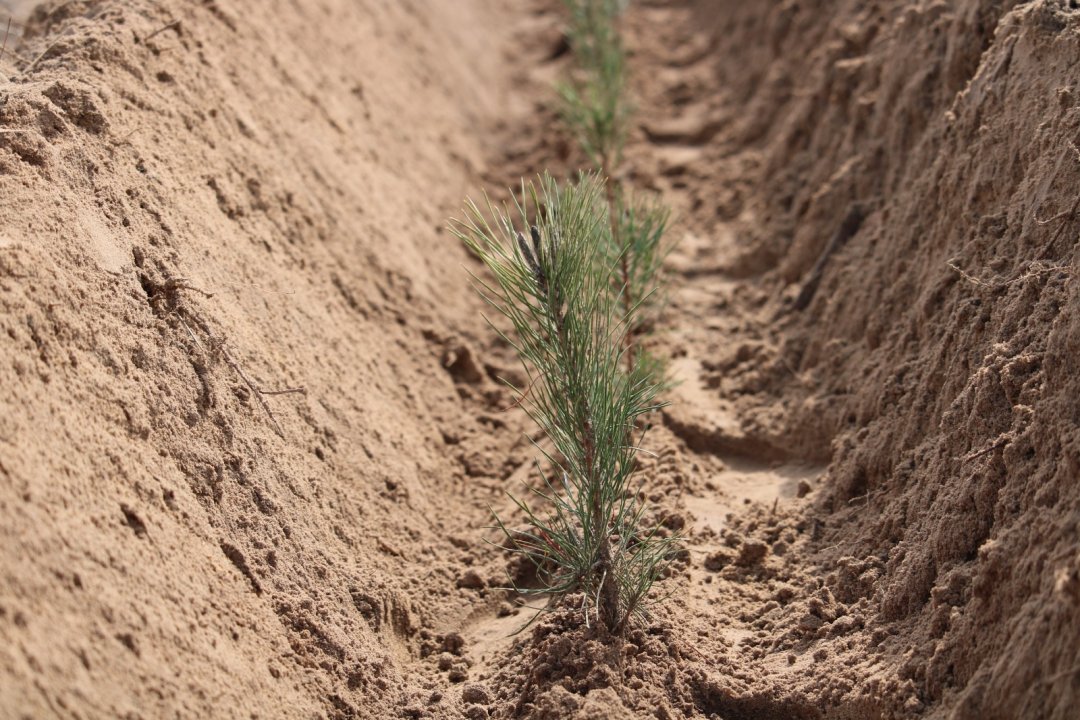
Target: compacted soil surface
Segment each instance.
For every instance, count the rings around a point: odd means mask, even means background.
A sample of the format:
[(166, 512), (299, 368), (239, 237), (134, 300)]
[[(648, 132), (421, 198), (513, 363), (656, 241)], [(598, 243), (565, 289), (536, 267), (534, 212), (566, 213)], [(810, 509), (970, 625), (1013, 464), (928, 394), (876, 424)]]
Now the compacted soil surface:
[(630, 56), (634, 119), (620, 180), (674, 208), (667, 308), (651, 343), (676, 380), (651, 423), (639, 469), (649, 519), (682, 538), (652, 615), (615, 641), (586, 626), (575, 597), (539, 616), (503, 586), (528, 574), (499, 544), (490, 511), (522, 523), (506, 493), (526, 493), (540, 437), (500, 380), (522, 378), (513, 350), (488, 327), (468, 275), (481, 269), (445, 228), (467, 196), (510, 197), (507, 188), (546, 169), (565, 177), (586, 163), (559, 122), (554, 84), (568, 69), (564, 6), (555, 0), (56, 0), (0, 4), (0, 169), (0, 718), (703, 718), (740, 719), (1076, 718), (1080, 697), (1080, 11), (1068, 0), (634, 0), (619, 22)]

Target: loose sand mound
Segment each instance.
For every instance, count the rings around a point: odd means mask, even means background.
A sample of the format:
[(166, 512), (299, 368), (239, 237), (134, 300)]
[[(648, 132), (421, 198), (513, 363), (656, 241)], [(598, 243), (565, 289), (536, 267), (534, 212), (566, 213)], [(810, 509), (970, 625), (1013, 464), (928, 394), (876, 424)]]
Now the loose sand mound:
[[(439, 230), (478, 167), (480, 129), (495, 112), (487, 86), (497, 59), (484, 31), (502, 16), (484, 3), (253, 3), (55, 2), (38, 9), (27, 24), (20, 53), (35, 64), (5, 62), (0, 134), (0, 305), (4, 332), (0, 368), (0, 489), (3, 512), (0, 599), (0, 690), (6, 714), (165, 717), (310, 716), (322, 713), (373, 716), (399, 706), (418, 630), (447, 615), (424, 580), (457, 553), (441, 523), (458, 532), (483, 506), (461, 501), (462, 470), (445, 439), (479, 426), (455, 393), (454, 367), (443, 367), (459, 327), (479, 327), (461, 266), (466, 255)], [(254, 391), (302, 387), (306, 393), (260, 396)]]
[(442, 227), (466, 194), (502, 188), (545, 168), (567, 173), (581, 162), (557, 127), (550, 84), (566, 62), (559, 2), (433, 1), (82, 0), (46, 3), (19, 25), (0, 72), (0, 717), (12, 717), (1069, 718), (1080, 701), (1080, 329), (1075, 261), (1080, 220), (1080, 15), (1070, 3), (640, 0), (624, 18), (638, 108), (625, 181), (661, 192), (678, 213), (670, 310), (657, 344), (680, 381), (651, 436), (643, 471), (655, 518), (686, 541), (663, 588), (672, 598), (620, 645), (604, 644), (568, 605), (512, 638), (530, 614), (498, 586), (511, 566), (487, 538), (488, 504), (511, 512), (504, 495), (530, 478), (529, 426), (496, 379), (517, 373), (512, 354), (484, 326), (464, 268), (475, 267)]
[[(790, 284), (777, 318), (784, 328), (780, 358), (814, 389), (791, 415), (795, 436), (814, 439), (823, 429), (833, 437), (821, 544), (836, 546), (815, 556), (824, 573), (835, 556), (840, 570), (825, 582), (844, 603), (846, 566), (853, 562), (873, 575), (857, 592), (869, 595), (888, 672), (858, 686), (871, 695), (899, 684), (911, 691), (904, 710), (949, 709), (961, 717), (1070, 717), (1080, 698), (1080, 403), (1080, 332), (1076, 275), (1080, 165), (1080, 85), (1080, 17), (1069, 3), (960, 2), (956, 3), (798, 3), (735, 21), (738, 11), (720, 21), (715, 38), (732, 38), (736, 46), (721, 49), (719, 67), (733, 67), (729, 51), (755, 56), (756, 78), (720, 71), (726, 85), (750, 110), (735, 122), (731, 142), (761, 147), (757, 181), (762, 195), (740, 208), (739, 227), (758, 240), (747, 247), (747, 265), (775, 265), (767, 277)], [(754, 120), (762, 115), (773, 119), (765, 129)]]

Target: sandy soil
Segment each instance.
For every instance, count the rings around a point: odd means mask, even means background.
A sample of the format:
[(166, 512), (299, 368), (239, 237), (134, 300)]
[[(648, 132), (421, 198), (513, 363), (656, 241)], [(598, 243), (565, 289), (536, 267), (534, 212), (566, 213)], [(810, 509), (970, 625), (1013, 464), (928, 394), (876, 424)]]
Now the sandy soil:
[(582, 164), (556, 119), (551, 84), (568, 61), (557, 0), (321, 0), (55, 0), (36, 8), (6, 1), (16, 18), (0, 75), (0, 717), (657, 718), (1072, 718), (1080, 698), (1080, 296), (1075, 278), (1080, 217), (1080, 16), (1069, 2), (638, 0), (624, 18), (638, 112), (624, 171), (627, 184), (660, 192), (676, 212), (671, 302), (656, 344), (680, 382), (656, 419), (642, 467), (653, 517), (685, 539), (654, 618), (616, 644), (601, 642), (567, 606), (514, 636), (531, 612), (500, 587), (516, 569), (490, 540), (488, 507), (513, 515), (505, 494), (529, 481), (532, 427), (496, 379), (518, 373), (512, 354), (486, 326), (467, 278), (473, 262), (444, 229), (466, 195), (502, 190), (545, 168), (563, 174)]

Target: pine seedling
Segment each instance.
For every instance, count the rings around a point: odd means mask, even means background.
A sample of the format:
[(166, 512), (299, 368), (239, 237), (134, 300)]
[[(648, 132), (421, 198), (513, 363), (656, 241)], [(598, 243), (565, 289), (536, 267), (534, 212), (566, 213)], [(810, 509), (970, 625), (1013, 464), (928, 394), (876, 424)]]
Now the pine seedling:
[(620, 0), (565, 0), (571, 16), (567, 33), (578, 68), (567, 81), (558, 86), (564, 118), (592, 163), (609, 178), (621, 159), (631, 109), (626, 99), (625, 56), (615, 22), (622, 8)]
[(651, 330), (662, 303), (660, 273), (663, 260), (668, 250), (662, 242), (669, 212), (656, 201), (628, 200), (614, 175), (620, 162), (632, 109), (626, 97), (625, 54), (617, 27), (617, 19), (627, 0), (565, 0), (570, 13), (568, 34), (577, 65), (569, 81), (559, 87), (565, 120), (596, 169), (606, 177), (605, 194), (609, 205), (611, 230), (605, 258), (613, 269), (611, 288), (621, 299), (625, 316), (634, 317), (624, 336), (627, 351), (625, 357), (626, 373), (652, 378), (659, 389), (668, 386), (666, 365), (662, 359), (649, 354), (641, 343)]
[(669, 216), (669, 210), (654, 198), (628, 198), (626, 192), (620, 191), (615, 194), (614, 204), (611, 211), (612, 232), (603, 254), (607, 263), (616, 269), (609, 284), (610, 292), (621, 300), (625, 317), (629, 318), (625, 335), (627, 372), (642, 372), (647, 377), (653, 377), (662, 384), (666, 371), (662, 360), (650, 355), (640, 343), (642, 339), (653, 331), (657, 317), (664, 303), (662, 273), (663, 262), (670, 248), (662, 241)]
[[(665, 567), (675, 539), (641, 529), (644, 509), (631, 485), (635, 467), (636, 418), (657, 408), (657, 387), (648, 377), (622, 372), (621, 365), (626, 349), (624, 340), (638, 307), (625, 313), (620, 294), (611, 292), (612, 259), (605, 254), (610, 242), (609, 210), (604, 199), (603, 180), (587, 174), (576, 184), (559, 185), (548, 175), (522, 188), (523, 199), (511, 210), (467, 204), (465, 220), (454, 224), (453, 231), (489, 269), (493, 282), (476, 279), (480, 293), (513, 327), (503, 337), (516, 349), (526, 372), (527, 386), (515, 389), (524, 408), (555, 446), (550, 453), (540, 448), (538, 507), (525, 498), (512, 498), (528, 520), (529, 530), (511, 533), (496, 515), (497, 525), (506, 533), (510, 550), (524, 557), (536, 567), (541, 587), (518, 589), (522, 593), (558, 596), (581, 592), (586, 623), (596, 622), (619, 635), (632, 617), (643, 615), (652, 585)], [(527, 207), (537, 209), (531, 220)]]

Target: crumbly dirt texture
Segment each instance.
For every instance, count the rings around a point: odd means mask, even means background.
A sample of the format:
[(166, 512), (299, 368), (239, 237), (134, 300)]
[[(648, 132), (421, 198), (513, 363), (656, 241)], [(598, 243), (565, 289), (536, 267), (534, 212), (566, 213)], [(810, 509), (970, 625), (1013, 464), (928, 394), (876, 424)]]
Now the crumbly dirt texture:
[(636, 114), (620, 179), (674, 207), (669, 303), (654, 345), (678, 381), (647, 437), (640, 467), (651, 518), (684, 538), (651, 618), (615, 640), (586, 625), (574, 596), (515, 635), (533, 613), (501, 586), (523, 572), (495, 542), (488, 507), (519, 523), (506, 492), (525, 493), (539, 437), (500, 380), (522, 377), (512, 352), (485, 323), (468, 275), (481, 270), (444, 228), (467, 195), (503, 198), (519, 179), (547, 169), (564, 176), (585, 162), (559, 125), (552, 85), (569, 63), (558, 0), (53, 0), (40, 5), (7, 1), (13, 19), (0, 75), (0, 717), (768, 719), (1075, 718), (1080, 692), (1080, 11), (1069, 0), (635, 0), (623, 17)]

